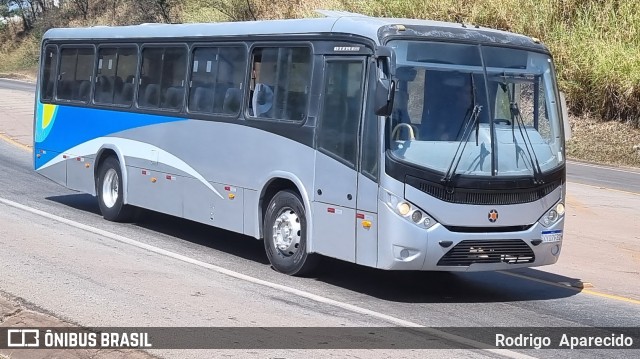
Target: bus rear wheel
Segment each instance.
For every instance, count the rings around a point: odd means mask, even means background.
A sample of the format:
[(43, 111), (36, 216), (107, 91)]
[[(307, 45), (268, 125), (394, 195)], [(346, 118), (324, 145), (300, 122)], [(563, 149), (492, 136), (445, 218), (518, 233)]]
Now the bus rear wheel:
[(132, 220), (134, 216), (134, 208), (130, 206), (125, 205), (123, 199), (123, 188), (122, 175), (119, 161), (113, 157), (107, 157), (101, 164), (98, 171), (97, 194), (100, 210), (104, 218), (110, 221), (120, 222), (124, 222)]
[(284, 274), (300, 276), (310, 275), (317, 266), (319, 259), (319, 255), (308, 253), (307, 240), (307, 221), (304, 206), (298, 194), (290, 190), (284, 190), (279, 192), (271, 199), (264, 217), (264, 239), (265, 249), (270, 262), (275, 270)]

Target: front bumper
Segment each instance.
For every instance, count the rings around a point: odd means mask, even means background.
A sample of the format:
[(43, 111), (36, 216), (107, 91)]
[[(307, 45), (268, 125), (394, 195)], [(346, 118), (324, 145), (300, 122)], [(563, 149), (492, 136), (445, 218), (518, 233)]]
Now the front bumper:
[[(560, 218), (552, 227), (545, 227), (537, 222), (527, 230), (514, 232), (486, 232), (472, 233), (452, 232), (442, 225), (437, 224), (428, 229), (417, 226), (398, 215), (381, 201), (379, 205), (378, 260), (377, 268), (392, 270), (463, 271), (491, 271), (548, 265), (556, 263), (560, 254), (562, 245), (562, 239), (555, 242), (543, 242), (535, 245), (542, 237), (542, 232), (552, 230), (563, 230), (564, 224), (564, 217)], [(533, 262), (521, 263), (515, 263), (507, 257), (495, 263), (472, 263), (468, 265), (443, 266), (437, 264), (444, 255), (462, 241), (489, 241), (498, 245), (500, 241), (520, 240), (532, 249), (534, 257)], [(447, 248), (441, 246), (439, 242), (452, 242)]]

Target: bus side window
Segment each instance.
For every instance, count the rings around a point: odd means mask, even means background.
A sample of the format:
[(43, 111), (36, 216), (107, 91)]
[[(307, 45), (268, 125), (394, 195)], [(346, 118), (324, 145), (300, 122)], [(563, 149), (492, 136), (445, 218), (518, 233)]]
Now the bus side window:
[(159, 48), (153, 47), (143, 49), (143, 58), (141, 74), (141, 80), (139, 85), (138, 102), (141, 107), (159, 108), (173, 110), (180, 110), (184, 104), (187, 52), (185, 47), (173, 47)]
[(251, 110), (250, 115), (256, 117), (290, 121), (303, 121), (306, 117), (311, 75), (311, 53), (308, 47), (282, 47), (280, 48), (256, 48), (253, 53), (252, 81), (252, 93), (249, 99), (248, 106)]
[(242, 82), (244, 78), (246, 66), (246, 50), (242, 47), (222, 47), (218, 48), (204, 47), (197, 47), (193, 53), (193, 61), (189, 81), (190, 86), (189, 103), (189, 111), (222, 114), (237, 114), (240, 108)]
[(91, 94), (91, 80), (93, 75), (94, 61), (94, 52), (93, 48), (84, 47), (80, 48), (74, 48), (66, 47), (61, 50), (60, 69), (60, 73), (57, 85), (57, 99), (71, 101), (87, 102)]
[(54, 85), (56, 77), (57, 63), (57, 48), (54, 46), (47, 46), (45, 51), (43, 71), (42, 80), (40, 91), (42, 100), (49, 101), (53, 100), (54, 90)]

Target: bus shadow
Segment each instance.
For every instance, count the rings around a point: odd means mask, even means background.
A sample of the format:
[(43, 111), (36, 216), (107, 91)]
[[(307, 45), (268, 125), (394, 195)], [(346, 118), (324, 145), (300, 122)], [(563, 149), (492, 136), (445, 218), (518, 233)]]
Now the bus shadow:
[(62, 195), (46, 197), (45, 199), (54, 202), (85, 212), (87, 212), (101, 216), (99, 206), (96, 198), (88, 194), (81, 194), (73, 193), (75, 194)]
[[(263, 243), (250, 237), (183, 219), (147, 210), (140, 210), (140, 215), (133, 225), (152, 231), (264, 265), (264, 279), (278, 282), (289, 281), (296, 286), (315, 281), (320, 283), (384, 300), (401, 303), (462, 303), (509, 302), (558, 299), (574, 296), (580, 292), (579, 279), (561, 276), (530, 268), (520, 269), (509, 272), (486, 272), (464, 273), (451, 272), (385, 271), (361, 266), (325, 257), (322, 258), (319, 271), (311, 278), (290, 278), (269, 269)], [(50, 197), (46, 199), (86, 212), (100, 215), (99, 208), (95, 197), (87, 194), (72, 194)]]
[(516, 271), (486, 272), (473, 272), (469, 273), (459, 272), (389, 271), (363, 267), (328, 258), (323, 258), (323, 269), (317, 280), (384, 300), (407, 303), (461, 303), (506, 302), (561, 299), (573, 296), (579, 293), (582, 289), (559, 283), (580, 283), (579, 279), (556, 275), (532, 268), (524, 268)]

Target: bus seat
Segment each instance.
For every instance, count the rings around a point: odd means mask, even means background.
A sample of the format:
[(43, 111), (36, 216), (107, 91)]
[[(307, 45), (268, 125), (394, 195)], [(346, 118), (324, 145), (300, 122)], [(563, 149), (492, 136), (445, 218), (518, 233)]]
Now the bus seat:
[(139, 97), (141, 106), (150, 107), (158, 107), (159, 105), (160, 92), (160, 88), (159, 84), (148, 84), (144, 89)]
[(252, 100), (252, 107), (254, 111), (254, 116), (266, 118), (273, 117), (277, 104), (274, 104), (274, 94), (275, 92), (273, 86), (262, 83), (257, 83), (254, 90)]
[(126, 82), (128, 83), (124, 83), (122, 89), (121, 93), (117, 94), (116, 95), (116, 103), (118, 104), (125, 105), (129, 105), (133, 102), (134, 90), (134, 84), (132, 83)]
[(184, 95), (184, 87), (175, 87), (170, 87), (166, 90), (163, 103), (163, 108), (176, 109), (181, 109)]
[(124, 82), (121, 77), (117, 76), (113, 76), (111, 79), (114, 90), (115, 93), (119, 93), (122, 91), (122, 87), (124, 83)]
[(237, 88), (231, 88), (226, 91), (224, 100), (223, 109), (223, 113), (229, 114), (233, 114), (237, 113), (240, 109), (241, 103), (242, 93), (241, 89)]
[(218, 113), (223, 112), (224, 102), (227, 92), (229, 88), (233, 87), (233, 83), (215, 83), (215, 91), (212, 91), (212, 102), (213, 112)]
[(78, 86), (78, 94), (76, 98), (74, 99), (81, 101), (86, 102), (89, 100), (91, 92), (91, 82), (86, 80), (82, 80)]
[(203, 87), (197, 87), (193, 93), (193, 97), (192, 98), (193, 102), (193, 106), (191, 106), (191, 110), (202, 112), (211, 112), (213, 107), (213, 90)]
[(111, 93), (112, 95), (111, 85), (109, 79), (105, 76), (98, 76), (96, 81), (95, 92), (95, 98), (96, 102), (101, 103), (111, 103)]
[(59, 81), (57, 87), (57, 98), (65, 100), (71, 100), (73, 97), (73, 84), (72, 86), (73, 81)]

